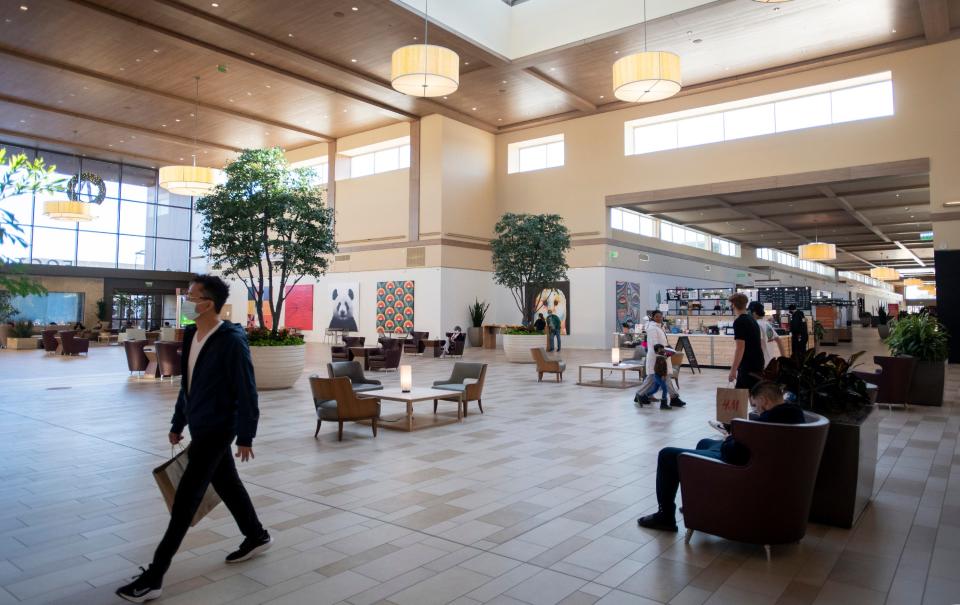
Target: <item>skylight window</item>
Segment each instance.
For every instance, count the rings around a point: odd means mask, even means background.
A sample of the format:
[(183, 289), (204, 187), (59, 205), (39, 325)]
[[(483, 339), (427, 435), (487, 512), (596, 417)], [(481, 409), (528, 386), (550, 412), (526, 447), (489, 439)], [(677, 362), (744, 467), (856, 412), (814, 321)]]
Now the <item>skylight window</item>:
[(564, 165), (564, 134), (559, 134), (541, 138), (513, 143), (508, 146), (508, 174), (540, 170), (548, 168), (560, 167)]

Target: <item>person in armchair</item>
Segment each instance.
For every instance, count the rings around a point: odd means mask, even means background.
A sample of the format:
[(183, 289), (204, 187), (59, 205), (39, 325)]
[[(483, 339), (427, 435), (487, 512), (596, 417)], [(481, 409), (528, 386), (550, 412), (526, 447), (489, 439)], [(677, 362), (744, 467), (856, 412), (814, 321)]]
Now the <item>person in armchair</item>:
[[(693, 450), (673, 447), (662, 448), (659, 453), (656, 480), (656, 491), (659, 508), (657, 512), (637, 519), (638, 525), (645, 528), (676, 532), (678, 528), (675, 521), (676, 498), (680, 483), (678, 459), (681, 453), (692, 453), (721, 460), (727, 463), (742, 466), (748, 463), (750, 456), (749, 450), (730, 435), (723, 440), (713, 439), (702, 439)], [(788, 424), (801, 424), (806, 421), (802, 408), (795, 404), (784, 402), (782, 386), (769, 381), (760, 381), (750, 390), (750, 403), (756, 410), (749, 419), (762, 422)]]

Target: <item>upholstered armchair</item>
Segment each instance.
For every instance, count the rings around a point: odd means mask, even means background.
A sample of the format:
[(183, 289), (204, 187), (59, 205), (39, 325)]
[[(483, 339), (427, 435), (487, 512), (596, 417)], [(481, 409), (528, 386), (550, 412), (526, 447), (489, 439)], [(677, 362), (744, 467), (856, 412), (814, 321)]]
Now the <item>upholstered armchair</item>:
[(58, 331), (54, 329), (48, 330), (50, 329), (41, 331), (41, 337), (45, 353), (54, 353), (57, 351), (58, 345), (57, 341), (55, 337)]
[(411, 331), (409, 337), (404, 341), (404, 352), (411, 354), (421, 354), (424, 352), (425, 346), (421, 341), (429, 338), (429, 332)]
[(148, 341), (144, 340), (124, 340), (123, 345), (127, 360), (128, 368), (131, 373), (136, 372), (145, 372), (149, 362), (143, 350)]
[(77, 355), (81, 353), (88, 354), (89, 348), (89, 340), (85, 338), (80, 338), (76, 337), (76, 332), (72, 331), (60, 331), (62, 349), (62, 353), (66, 355)]
[(531, 352), (532, 356), (535, 361), (538, 375), (538, 382), (541, 382), (545, 373), (554, 373), (556, 376), (556, 381), (561, 383), (563, 374), (566, 368), (565, 362), (561, 360), (548, 358), (544, 347), (531, 348)]
[(334, 421), (338, 422), (338, 441), (342, 441), (343, 431), (343, 423), (348, 421), (371, 420), (373, 435), (377, 436), (377, 424), (380, 414), (380, 400), (376, 398), (358, 398), (351, 385), (350, 379), (346, 377), (324, 378), (312, 375), (309, 379), (317, 417), (315, 440), (317, 437), (323, 420)]
[[(448, 356), (458, 356), (462, 357), (466, 338), (466, 333), (462, 332), (455, 337), (454, 337), (447, 353)], [(454, 336), (454, 332), (448, 332), (446, 335), (448, 339)]]
[(856, 375), (866, 382), (878, 386), (877, 395), (875, 403), (885, 405), (900, 405), (907, 406), (913, 374), (918, 360), (913, 357), (906, 357), (874, 356), (874, 363), (880, 366), (880, 370), (875, 372), (853, 371)]
[(368, 354), (369, 369), (374, 370), (381, 370), (398, 369), (403, 351), (404, 340), (398, 339), (380, 339), (381, 348), (377, 351)]
[(732, 436), (749, 450), (750, 458), (746, 466), (730, 465), (719, 460), (688, 453), (681, 454), (678, 459), (682, 495), (684, 523), (687, 529), (686, 539), (687, 543), (695, 530), (736, 541), (764, 545), (769, 559), (771, 545), (798, 542), (805, 534), (816, 480), (830, 422), (821, 416), (806, 411), (807, 423), (798, 425), (776, 424), (740, 419), (733, 419)]
[(350, 351), (350, 347), (362, 347), (365, 341), (365, 337), (357, 337), (343, 336), (343, 345), (333, 345), (331, 348), (331, 358), (336, 361), (353, 361), (353, 355)]
[[(463, 415), (467, 416), (468, 401), (477, 401), (481, 413), (483, 413), (482, 403), (481, 399), (487, 365), (482, 363), (455, 362), (451, 376), (445, 380), (441, 380), (433, 382), (433, 389), (452, 391), (463, 393), (461, 398), (463, 409)], [(436, 413), (438, 405), (438, 400), (434, 400), (434, 412)]]
[(154, 344), (156, 351), (158, 368), (161, 380), (166, 376), (172, 377), (181, 375), (181, 354), (178, 352), (181, 346), (179, 342), (167, 342), (159, 341)]
[(361, 392), (373, 390), (382, 390), (382, 385), (381, 381), (373, 379), (369, 379), (365, 377), (362, 366), (358, 361), (341, 361), (327, 363), (328, 374), (328, 378), (349, 377), (354, 392)]

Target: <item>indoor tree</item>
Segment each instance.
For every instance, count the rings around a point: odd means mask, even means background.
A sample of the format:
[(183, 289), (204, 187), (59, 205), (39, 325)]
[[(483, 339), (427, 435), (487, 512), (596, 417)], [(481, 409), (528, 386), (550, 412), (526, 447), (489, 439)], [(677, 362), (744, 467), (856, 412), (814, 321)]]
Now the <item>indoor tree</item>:
[[(8, 198), (27, 193), (35, 194), (56, 192), (65, 190), (65, 179), (58, 177), (54, 172), (55, 166), (46, 166), (43, 159), (39, 157), (31, 161), (25, 154), (16, 154), (8, 156), (6, 148), (0, 147), (0, 250), (9, 240), (16, 246), (26, 247), (27, 243), (23, 238), (23, 229), (12, 212), (3, 207), (2, 201)], [(21, 270), (14, 267), (15, 261), (0, 253), (0, 289), (4, 289), (16, 296), (23, 296), (31, 294), (45, 294), (46, 290), (38, 283), (22, 275), (15, 275)]]
[(502, 215), (494, 228), (496, 235), (491, 243), (495, 282), (507, 288), (513, 297), (525, 326), (529, 323), (533, 309), (526, 307), (533, 302), (525, 300), (525, 288), (529, 287), (535, 290), (554, 282), (566, 279), (567, 264), (565, 256), (570, 247), (570, 236), (561, 216), (556, 214), (529, 214), (507, 213)]
[[(274, 319), (280, 317), (288, 290), (305, 276), (319, 277), (325, 273), (337, 248), (335, 242), (332, 210), (324, 205), (323, 190), (313, 184), (316, 172), (306, 168), (294, 169), (289, 166), (280, 148), (243, 150), (225, 169), (226, 182), (217, 186), (213, 193), (198, 200), (195, 206), (203, 221), (202, 247), (210, 255), (214, 268), (242, 281), (253, 295), (259, 329), (267, 330), (263, 308), (265, 303)], [(282, 339), (276, 319), (270, 328), (269, 339)]]

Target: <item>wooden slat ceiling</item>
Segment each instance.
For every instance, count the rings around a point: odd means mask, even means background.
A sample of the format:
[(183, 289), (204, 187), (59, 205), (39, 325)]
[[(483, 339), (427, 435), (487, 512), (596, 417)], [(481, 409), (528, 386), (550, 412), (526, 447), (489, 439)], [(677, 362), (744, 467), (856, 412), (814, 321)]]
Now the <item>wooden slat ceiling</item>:
[[(796, 253), (797, 245), (817, 239), (837, 244), (839, 250), (837, 260), (826, 263), (843, 270), (867, 271), (873, 263), (905, 268), (921, 267), (913, 257), (894, 243), (898, 241), (905, 245), (929, 267), (933, 267), (934, 250), (931, 241), (921, 241), (920, 232), (932, 230), (929, 195), (929, 178), (927, 173), (903, 176), (867, 178), (816, 185), (792, 187), (630, 204), (625, 207), (675, 223), (689, 225), (718, 236), (757, 247), (772, 247)], [(867, 227), (854, 212), (867, 220), (884, 238)], [(848, 210), (838, 198), (848, 202), (853, 211)]]
[[(0, 0), (0, 131), (7, 140), (34, 141), (80, 150), (72, 134), (76, 129), (88, 152), (111, 158), (135, 157), (174, 162), (197, 151), (207, 164), (222, 165), (242, 146), (279, 146), (292, 149), (436, 112), (495, 133), (623, 107), (611, 97), (610, 66), (620, 55), (643, 48), (643, 27), (636, 26), (511, 62), (437, 25), (431, 25), (429, 41), (452, 48), (461, 56), (461, 87), (447, 99), (416, 99), (394, 92), (389, 84), (390, 57), (394, 48), (423, 40), (423, 17), (390, 0), (225, 0), (215, 3), (203, 0)], [(807, 0), (771, 6), (744, 0), (723, 0), (649, 23), (646, 34), (649, 47), (677, 51), (683, 58), (686, 90), (852, 51), (877, 52), (929, 43), (924, 34), (943, 37), (944, 25), (930, 26), (930, 18), (959, 18), (960, 0)], [(200, 124), (193, 127), (195, 75), (201, 77)], [(919, 7), (921, 2), (939, 9), (926, 11), (928, 31)]]

